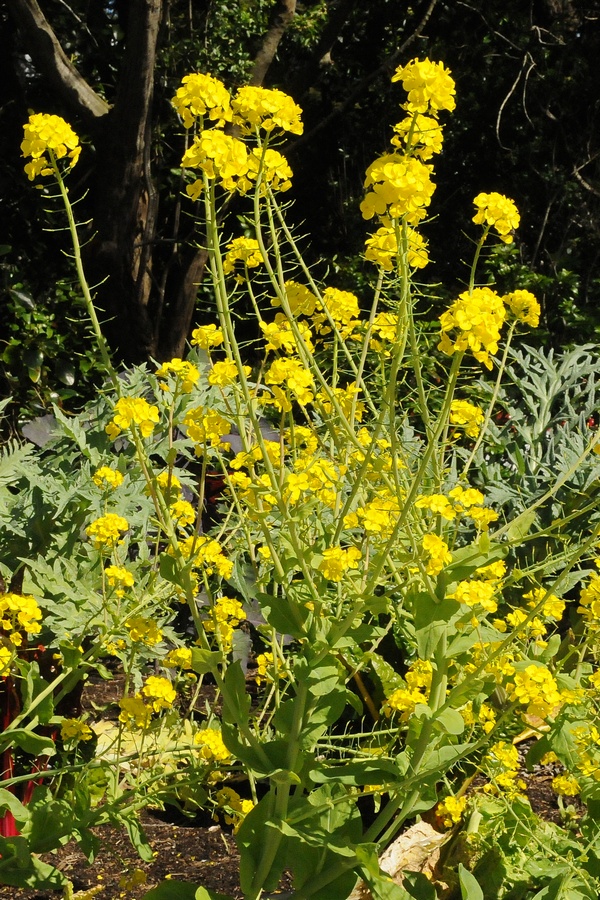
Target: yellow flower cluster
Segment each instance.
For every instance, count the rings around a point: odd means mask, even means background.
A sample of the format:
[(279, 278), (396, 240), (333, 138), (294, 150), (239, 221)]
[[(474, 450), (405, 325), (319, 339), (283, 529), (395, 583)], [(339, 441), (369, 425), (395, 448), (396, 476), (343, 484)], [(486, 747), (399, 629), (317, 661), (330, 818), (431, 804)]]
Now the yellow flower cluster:
[(451, 424), (463, 429), (466, 436), (476, 439), (480, 433), (481, 427), (485, 419), (483, 411), (477, 406), (465, 400), (456, 399), (451, 403), (449, 420)]
[[(251, 183), (247, 177), (248, 167), (248, 152), (244, 143), (240, 140), (219, 130), (205, 130), (195, 137), (192, 144), (185, 153), (181, 163), (183, 168), (198, 168), (211, 180), (217, 180), (226, 191), (231, 192), (238, 190), (243, 194), (250, 189)], [(197, 180), (185, 188), (192, 200), (198, 199), (204, 187), (202, 178)]]
[(335, 507), (340, 478), (343, 473), (343, 467), (339, 467), (329, 460), (316, 457), (308, 458), (301, 457), (294, 462), (296, 471), (286, 473), (283, 489), (283, 500), (292, 505), (307, 499), (311, 500), (315, 499), (332, 509)]
[[(365, 258), (379, 266), (385, 271), (392, 271), (395, 267), (397, 257), (403, 258), (398, 252), (398, 242), (395, 229), (391, 227), (382, 226), (365, 241)], [(412, 268), (423, 268), (429, 263), (429, 259), (426, 240), (415, 229), (407, 228), (407, 263)]]
[(441, 152), (443, 141), (443, 130), (436, 118), (418, 114), (409, 116), (394, 126), (394, 136), (391, 141), (392, 145), (401, 150), (411, 151), (423, 161), (429, 160), (432, 156)]
[[(298, 352), (298, 345), (290, 321), (281, 313), (277, 313), (274, 322), (268, 323), (261, 320), (259, 324), (264, 337), (267, 341), (265, 348), (265, 352), (281, 350), (290, 354)], [(309, 352), (313, 351), (312, 337), (310, 329), (303, 321), (295, 323), (301, 336), (303, 344)]]
[[(214, 363), (208, 376), (208, 383), (215, 386), (225, 387), (233, 384), (237, 381), (239, 373), (236, 362), (230, 358), (226, 358), (225, 360)], [(246, 376), (250, 375), (251, 369), (247, 366), (243, 366), (243, 371)]]
[(131, 641), (143, 644), (150, 647), (154, 646), (162, 641), (162, 632), (154, 620), (141, 616), (130, 617), (125, 623), (125, 627), (129, 630)]
[(488, 792), (501, 789), (507, 792), (509, 797), (525, 790), (527, 785), (518, 777), (520, 766), (517, 747), (504, 741), (499, 741), (492, 746), (484, 759), (484, 769), (493, 781), (493, 785), (485, 785)]
[(157, 475), (156, 480), (156, 484), (158, 488), (169, 502), (173, 502), (175, 500), (175, 496), (180, 496), (181, 492), (181, 484), (178, 478), (169, 470), (165, 470)]
[(428, 661), (418, 660), (406, 671), (405, 679), (407, 687), (398, 688), (382, 703), (382, 711), (388, 717), (395, 711), (400, 712), (402, 721), (406, 721), (415, 708), (416, 704), (427, 703), (432, 679), (432, 665)]
[(452, 560), (452, 556), (445, 541), (436, 534), (425, 534), (422, 540), (422, 548), (429, 557), (426, 569), (427, 574), (435, 577), (440, 574), (443, 568), (449, 564)]
[[(437, 349), (450, 355), (459, 352), (471, 351), (476, 359), (488, 368), (492, 368), (490, 354), (497, 353), (501, 329), (506, 317), (506, 311), (502, 298), (488, 287), (476, 288), (471, 292), (463, 292), (447, 311), (440, 316), (441, 330), (441, 339)], [(454, 330), (458, 330), (454, 340), (450, 338), (448, 333)]]
[(268, 134), (275, 130), (279, 130), (300, 135), (303, 131), (303, 127), (300, 117), (303, 111), (290, 97), (281, 91), (252, 86), (244, 86), (238, 90), (232, 101), (235, 124), (239, 126), (246, 131), (261, 129)]
[(176, 698), (176, 692), (169, 679), (159, 676), (149, 676), (142, 688), (141, 692), (146, 699), (150, 701), (151, 708), (157, 713), (164, 709), (171, 707)]
[[(40, 113), (30, 115), (28, 122), (24, 127), (24, 138), (20, 147), (23, 158), (31, 157), (31, 161), (26, 164), (24, 168), (29, 180), (33, 181), (38, 176), (46, 176), (53, 173), (52, 161), (67, 157), (71, 168), (77, 163), (81, 150), (78, 137), (69, 124), (59, 116)], [(50, 156), (49, 160), (46, 154)]]
[(553, 778), (552, 783), (552, 788), (556, 794), (569, 797), (578, 795), (581, 791), (581, 787), (576, 777), (567, 773), (563, 773)]
[[(196, 366), (190, 362), (184, 361), (179, 358), (174, 358), (169, 362), (163, 363), (156, 372), (157, 378), (174, 378), (176, 390), (185, 393), (190, 393), (193, 389), (200, 377), (200, 373)], [(161, 382), (159, 386), (163, 390), (167, 391), (170, 390), (169, 384), (165, 382)]]
[(253, 801), (248, 799), (243, 799), (238, 795), (236, 791), (228, 787), (224, 787), (216, 792), (216, 801), (218, 806), (227, 810), (224, 818), (225, 824), (234, 825), (234, 833), (236, 832), (244, 818), (254, 807)]
[(357, 527), (360, 523), (369, 536), (379, 536), (383, 539), (390, 537), (400, 514), (400, 499), (396, 496), (382, 488), (374, 499), (367, 502), (362, 506), (357, 508), (356, 512), (348, 514), (345, 518), (344, 523), (348, 528)]
[(232, 758), (231, 754), (227, 749), (223, 741), (220, 730), (211, 728), (206, 728), (196, 733), (194, 740), (194, 744), (200, 748), (199, 755), (205, 762), (228, 763)]
[(489, 194), (483, 193), (478, 194), (473, 201), (477, 212), (473, 219), (474, 224), (481, 224), (489, 227), (493, 226), (503, 242), (508, 244), (513, 242), (512, 232), (519, 227), (520, 216), (514, 202), (498, 193), (494, 192)]
[(162, 660), (162, 665), (168, 668), (180, 668), (186, 670), (192, 669), (192, 652), (189, 648), (183, 647), (172, 649)]
[(123, 483), (124, 477), (122, 473), (107, 466), (101, 466), (92, 476), (92, 480), (96, 486), (102, 489), (107, 489), (112, 490), (117, 488)]
[(224, 556), (222, 547), (217, 540), (211, 539), (204, 535), (200, 535), (180, 540), (178, 546), (184, 558), (191, 559), (194, 567), (202, 568), (207, 575), (211, 575), (216, 571), (221, 577), (226, 579), (230, 577), (233, 570), (233, 563)]
[(460, 797), (448, 796), (436, 806), (436, 814), (446, 828), (450, 828), (461, 821), (465, 809), (467, 804), (467, 797)]
[[(226, 275), (234, 272), (236, 263), (241, 262), (246, 268), (254, 268), (260, 265), (263, 261), (258, 242), (255, 239), (243, 237), (236, 238), (227, 245), (227, 252), (223, 260), (223, 271)], [(216, 331), (216, 326), (205, 327)]]
[(113, 513), (109, 513), (93, 521), (86, 529), (86, 533), (90, 538), (95, 549), (103, 550), (106, 549), (112, 549), (123, 541), (121, 539), (121, 533), (125, 532), (129, 529), (129, 524), (125, 518)]
[(146, 438), (150, 436), (159, 420), (159, 411), (157, 407), (149, 404), (144, 398), (120, 398), (116, 403), (112, 421), (106, 427), (106, 432), (111, 439), (115, 439), (123, 431), (137, 427), (142, 437)]
[(558, 710), (563, 703), (563, 699), (558, 689), (556, 681), (548, 669), (542, 665), (530, 664), (525, 669), (515, 672), (513, 681), (506, 686), (508, 696), (511, 701), (527, 707), (527, 715), (534, 716), (544, 719)]
[(323, 551), (323, 558), (318, 568), (329, 581), (340, 582), (348, 570), (354, 569), (358, 569), (362, 556), (361, 551), (354, 546), (344, 550), (340, 547), (330, 547)]
[(169, 508), (170, 517), (180, 529), (194, 524), (196, 520), (196, 511), (190, 502), (181, 499), (172, 503)]
[(248, 170), (247, 175), (251, 182), (259, 182), (259, 193), (262, 197), (266, 192), (267, 185), (273, 190), (284, 192), (291, 188), (293, 173), (285, 157), (277, 151), (269, 149), (254, 148), (248, 156)]
[(364, 184), (365, 188), (370, 189), (359, 206), (364, 219), (370, 219), (376, 215), (384, 220), (405, 218), (410, 225), (415, 225), (424, 218), (436, 186), (431, 180), (432, 167), (413, 157), (396, 154), (387, 154), (378, 158), (368, 167)]
[(408, 94), (408, 102), (405, 108), (410, 112), (423, 113), (429, 112), (434, 116), (441, 110), (453, 111), (455, 107), (455, 84), (449, 72), (442, 63), (435, 63), (428, 59), (420, 60), (416, 58), (406, 65), (398, 67), (391, 79), (393, 83), (401, 81), (404, 89)]
[(64, 742), (73, 741), (78, 742), (91, 740), (93, 737), (92, 729), (85, 723), (78, 719), (72, 718), (64, 718), (61, 724), (61, 738)]
[(496, 713), (491, 707), (482, 703), (476, 716), (474, 712), (472, 703), (469, 703), (459, 711), (466, 725), (471, 726), (477, 724), (481, 725), (484, 732), (488, 734), (494, 729), (496, 722)]
[(488, 613), (494, 613), (497, 609), (497, 601), (495, 600), (496, 588), (494, 584), (488, 581), (474, 579), (459, 582), (453, 593), (447, 595), (448, 599), (453, 599), (470, 607), (480, 606)]
[(591, 631), (596, 632), (600, 630), (600, 575), (594, 573), (586, 586), (582, 589), (577, 610), (583, 617), (587, 626)]
[(216, 633), (221, 649), (226, 653), (231, 652), (232, 646), (234, 629), (245, 619), (246, 615), (240, 602), (232, 598), (222, 597), (216, 600), (210, 612), (210, 616), (204, 623), (205, 630), (209, 633)]
[(208, 350), (221, 344), (224, 339), (222, 330), (213, 323), (203, 326), (199, 326), (192, 331), (191, 344), (204, 350)]
[(229, 92), (219, 80), (208, 74), (194, 73), (186, 76), (182, 79), (182, 83), (171, 102), (182, 119), (185, 128), (190, 128), (194, 125), (195, 119), (202, 119), (206, 116), (220, 125), (232, 118)]
[(140, 694), (137, 694), (133, 697), (128, 697), (122, 698), (119, 702), (119, 706), (121, 711), (118, 718), (120, 722), (129, 728), (136, 728), (143, 730), (149, 726), (152, 715), (152, 709), (145, 703)]
[[(31, 634), (39, 634), (41, 630), (42, 613), (34, 597), (27, 595), (22, 595), (12, 592), (0, 594), (0, 627), (14, 646), (20, 646), (23, 641), (21, 631)], [(7, 651), (2, 661), (5, 665), (12, 656), (11, 648), (3, 648)]]
[(200, 406), (188, 410), (183, 420), (183, 424), (191, 440), (197, 443), (195, 450), (196, 455), (201, 455), (206, 445), (214, 447), (219, 445), (223, 436), (230, 433), (231, 427), (225, 418), (216, 410)]
[(116, 597), (124, 597), (125, 589), (134, 586), (134, 578), (133, 574), (123, 567), (115, 565), (110, 565), (104, 569), (108, 584), (111, 588), (116, 588), (115, 593)]
[[(291, 311), (292, 315), (296, 317), (303, 315), (308, 317), (313, 315), (318, 304), (317, 297), (305, 286), (293, 281), (285, 281), (284, 286), (286, 299)], [(280, 298), (272, 298), (271, 305), (276, 307), (281, 305)]]
[(365, 405), (363, 401), (356, 400), (361, 390), (355, 382), (351, 382), (344, 388), (334, 388), (328, 395), (323, 392), (318, 392), (317, 397), (321, 404), (322, 409), (326, 412), (329, 417), (334, 417), (334, 405), (333, 400), (329, 398), (332, 395), (344, 416), (349, 419), (354, 410), (354, 420), (358, 422), (362, 421), (365, 410)]
[(265, 374), (264, 383), (271, 386), (272, 398), (271, 402), (281, 411), (288, 412), (292, 409), (290, 394), (292, 394), (301, 406), (305, 406), (312, 402), (314, 398), (313, 390), (314, 380), (311, 371), (304, 366), (300, 360), (291, 358), (281, 359), (275, 359)]
[(259, 685), (264, 682), (272, 681), (273, 678), (271, 673), (274, 665), (274, 658), (272, 652), (266, 652), (257, 656), (256, 659), (257, 669), (255, 675), (256, 684)]
[(503, 300), (517, 321), (518, 321), (536, 328), (539, 324), (539, 320), (541, 311), (540, 304), (532, 293), (526, 290), (517, 290), (504, 296)]

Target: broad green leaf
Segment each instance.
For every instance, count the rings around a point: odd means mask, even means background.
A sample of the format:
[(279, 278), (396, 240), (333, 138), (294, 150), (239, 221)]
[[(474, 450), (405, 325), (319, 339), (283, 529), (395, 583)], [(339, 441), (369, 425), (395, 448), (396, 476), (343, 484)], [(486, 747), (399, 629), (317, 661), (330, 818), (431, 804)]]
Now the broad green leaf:
[(192, 669), (198, 674), (204, 674), (216, 671), (224, 660), (223, 654), (219, 651), (207, 651), (196, 647), (192, 647)]
[(462, 900), (484, 900), (483, 892), (475, 876), (470, 872), (459, 862), (458, 869)]
[(343, 762), (337, 765), (324, 765), (311, 771), (310, 778), (315, 783), (334, 782), (356, 786), (387, 783), (400, 779), (400, 773), (397, 765), (391, 760), (367, 760), (357, 762)]
[[(203, 900), (207, 897), (213, 900), (221, 900), (222, 896), (226, 900), (232, 900), (230, 898), (219, 895), (206, 893), (206, 889), (200, 888), (192, 883), (169, 879), (162, 882), (143, 895), (143, 900), (194, 900), (198, 897)], [(198, 895), (198, 890), (204, 890), (206, 895)]]
[(27, 753), (35, 757), (40, 756), (54, 756), (56, 752), (55, 746), (51, 737), (36, 734), (23, 728), (18, 728), (7, 731), (0, 735), (0, 752), (13, 746), (18, 746)]
[(510, 543), (519, 543), (530, 531), (536, 519), (537, 511), (532, 509), (527, 509), (512, 521), (507, 530), (507, 538)]
[(447, 708), (435, 716), (435, 729), (454, 735), (459, 735), (463, 733), (465, 728), (465, 723), (460, 713), (456, 710), (451, 708)]

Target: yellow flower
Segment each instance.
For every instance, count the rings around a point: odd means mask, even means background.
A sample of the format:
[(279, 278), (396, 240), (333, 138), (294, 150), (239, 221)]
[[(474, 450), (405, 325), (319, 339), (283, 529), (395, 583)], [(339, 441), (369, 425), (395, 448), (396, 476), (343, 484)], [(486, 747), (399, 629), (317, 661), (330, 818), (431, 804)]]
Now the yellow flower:
[[(394, 126), (394, 136), (391, 141), (392, 145), (399, 149), (403, 149), (414, 154), (424, 161), (441, 152), (443, 140), (443, 130), (436, 118), (418, 114), (409, 116)], [(410, 138), (410, 146), (407, 144)]]
[(159, 676), (150, 676), (146, 681), (141, 692), (145, 697), (151, 701), (150, 705), (155, 712), (159, 712), (163, 709), (170, 708), (176, 698), (176, 692), (169, 679)]
[(140, 694), (136, 694), (135, 697), (127, 697), (120, 700), (119, 704), (121, 711), (118, 718), (120, 722), (128, 727), (135, 727), (141, 729), (147, 728), (151, 721), (152, 711), (151, 707), (145, 704)]
[(562, 705), (563, 699), (558, 689), (556, 681), (548, 669), (542, 665), (530, 664), (524, 670), (516, 671), (514, 675), (514, 681), (506, 685), (509, 699), (522, 705), (527, 705), (527, 714), (544, 719)]
[(483, 504), (485, 497), (478, 489), (470, 488), (464, 488), (459, 485), (448, 492), (449, 497), (452, 498), (457, 510), (460, 512), (470, 509), (471, 507)]
[(113, 419), (105, 429), (110, 438), (114, 439), (123, 431), (130, 429), (135, 425), (139, 430), (142, 437), (146, 438), (150, 436), (159, 420), (159, 411), (157, 407), (149, 404), (144, 398), (121, 398), (116, 402)]
[[(225, 361), (215, 362), (208, 376), (208, 380), (209, 384), (223, 387), (231, 385), (235, 383), (238, 377), (238, 370), (236, 362), (228, 357)], [(249, 366), (242, 366), (246, 376), (250, 374), (251, 370)]]
[(541, 613), (545, 618), (556, 619), (561, 619), (566, 605), (564, 600), (559, 599), (555, 594), (550, 594), (543, 588), (539, 587), (534, 589), (523, 595), (523, 599), (528, 600), (528, 607), (536, 607), (544, 597)]
[[(298, 352), (298, 348), (291, 324), (282, 313), (278, 313), (275, 318), (275, 322), (267, 323), (261, 320), (259, 325), (267, 342), (265, 349), (267, 352), (271, 350), (283, 350), (288, 353), (293, 353)], [(314, 349), (311, 338), (311, 333), (309, 327), (303, 322), (297, 322), (296, 325), (306, 348), (310, 353)]]
[[(243, 263), (245, 267), (252, 268), (259, 266), (263, 261), (258, 242), (254, 239), (243, 237), (238, 237), (227, 245), (227, 252), (223, 260), (223, 270), (224, 274), (229, 274), (233, 273), (237, 262)], [(205, 327), (216, 329), (216, 325)]]
[(200, 406), (188, 410), (182, 423), (187, 429), (188, 436), (199, 445), (195, 450), (197, 456), (203, 452), (203, 446), (207, 444), (214, 447), (221, 444), (221, 437), (231, 432), (231, 425), (215, 410)]
[(171, 517), (179, 527), (184, 527), (193, 524), (196, 520), (196, 512), (193, 506), (188, 501), (182, 500), (178, 500), (170, 505), (169, 510)]
[(169, 470), (165, 470), (157, 475), (156, 479), (156, 483), (159, 489), (170, 498), (174, 495), (180, 493), (181, 489), (181, 484), (178, 478)]
[[(271, 365), (265, 376), (264, 380), (266, 385), (280, 385), (285, 384), (286, 388), (294, 393), (299, 404), (305, 406), (313, 401), (314, 397), (312, 389), (314, 383), (312, 373), (297, 359), (276, 359)], [(272, 391), (275, 398), (272, 402), (279, 408), (285, 411), (286, 399), (283, 392)]]
[(75, 165), (79, 157), (80, 151), (79, 139), (69, 124), (59, 116), (40, 113), (30, 115), (28, 122), (24, 127), (24, 138), (20, 147), (23, 157), (31, 157), (31, 162), (27, 163), (24, 168), (29, 180), (33, 181), (38, 175), (45, 176), (52, 174), (51, 160), (46, 157), (47, 152), (56, 159), (67, 157), (71, 168)]
[(107, 466), (102, 466), (92, 475), (92, 480), (100, 489), (115, 489), (123, 483), (124, 477), (122, 473)]
[(270, 149), (264, 151), (260, 148), (254, 148), (249, 156), (247, 177), (252, 181), (258, 181), (260, 175), (259, 194), (265, 195), (267, 185), (273, 190), (284, 192), (291, 188), (293, 173), (284, 156), (277, 151)]
[(351, 547), (345, 550), (340, 547), (331, 547), (323, 551), (323, 560), (319, 565), (319, 569), (329, 581), (340, 582), (343, 578), (345, 573), (350, 569), (358, 569), (360, 561), (362, 557), (359, 548)]
[(4, 677), (9, 674), (12, 661), (13, 660), (14, 650), (7, 646), (0, 644), (0, 677)]
[(201, 758), (208, 762), (228, 763), (232, 758), (223, 741), (220, 730), (211, 728), (206, 728), (196, 733), (194, 740), (194, 744), (200, 747), (199, 754)]
[(129, 631), (130, 637), (133, 642), (141, 643), (147, 646), (154, 646), (162, 641), (162, 632), (154, 620), (141, 616), (137, 616), (129, 619), (125, 622), (125, 626)]
[(414, 225), (424, 218), (435, 188), (430, 178), (432, 167), (425, 164), (416, 158), (392, 153), (378, 158), (368, 167), (364, 187), (373, 189), (366, 195), (360, 206), (363, 218), (370, 219), (376, 215), (382, 218), (405, 218), (408, 223)]
[(168, 668), (181, 668), (185, 670), (191, 669), (192, 665), (192, 651), (188, 648), (182, 647), (171, 650), (162, 661), (162, 665)]
[[(497, 353), (501, 329), (506, 317), (505, 305), (499, 295), (487, 287), (476, 288), (471, 292), (463, 292), (447, 311), (440, 316), (441, 330), (441, 339), (438, 349), (450, 355), (456, 352), (471, 351), (476, 359), (490, 369), (493, 367), (489, 355)], [(459, 332), (453, 341), (447, 334), (455, 328)]]
[(109, 513), (93, 521), (86, 529), (86, 533), (91, 540), (95, 549), (111, 549), (123, 542), (120, 540), (121, 532), (128, 531), (129, 525), (126, 519), (121, 516), (111, 513)]
[(61, 724), (61, 738), (64, 742), (72, 740), (77, 741), (87, 741), (93, 739), (93, 733), (90, 727), (79, 719), (70, 718), (64, 718)]
[(110, 587), (117, 587), (115, 593), (117, 597), (122, 597), (125, 593), (124, 588), (128, 588), (134, 586), (134, 578), (133, 574), (123, 567), (115, 565), (111, 565), (105, 568), (105, 575)]
[(436, 812), (437, 815), (445, 827), (449, 828), (461, 821), (467, 802), (467, 797), (459, 797), (449, 796), (437, 805)]
[(427, 496), (420, 495), (415, 502), (415, 507), (421, 509), (427, 509), (437, 515), (440, 515), (447, 520), (452, 521), (456, 516), (456, 511), (446, 496), (442, 494), (436, 494)]
[(454, 592), (447, 595), (449, 599), (455, 599), (458, 603), (463, 603), (471, 607), (481, 605), (486, 612), (493, 613), (497, 610), (497, 603), (494, 597), (496, 591), (496, 587), (492, 582), (473, 579), (472, 580), (459, 582)]
[(232, 789), (228, 787), (222, 787), (216, 794), (216, 801), (218, 806), (227, 810), (229, 813), (224, 816), (225, 824), (234, 825), (234, 833), (236, 832), (244, 818), (254, 807), (253, 801), (249, 800), (244, 800)]
[(269, 652), (257, 655), (256, 659), (257, 669), (255, 675), (256, 684), (259, 685), (265, 681), (273, 681), (272, 671), (274, 663), (273, 653)]
[[(183, 168), (200, 168), (210, 180), (218, 179), (224, 189), (231, 192), (238, 190), (243, 194), (251, 185), (246, 176), (248, 169), (248, 152), (243, 142), (232, 136), (216, 130), (201, 131), (184, 155), (181, 163)], [(203, 188), (203, 183), (200, 179), (186, 188), (188, 195), (194, 200), (198, 199)]]
[(539, 319), (541, 310), (540, 305), (534, 295), (530, 292), (526, 290), (517, 290), (503, 297), (504, 302), (518, 321), (536, 327), (539, 325)]
[(477, 406), (465, 400), (453, 400), (451, 404), (450, 413), (450, 424), (463, 428), (467, 437), (477, 438), (479, 434), (485, 418), (482, 410)]
[(420, 60), (415, 58), (405, 66), (399, 66), (392, 77), (392, 82), (401, 81), (404, 89), (408, 94), (408, 103), (406, 108), (411, 112), (424, 113), (429, 111), (434, 115), (440, 110), (454, 111), (455, 105), (455, 83), (443, 63), (435, 63), (428, 59)]
[(514, 201), (496, 192), (488, 194), (482, 192), (476, 196), (473, 202), (478, 211), (473, 218), (474, 224), (480, 224), (494, 227), (503, 242), (508, 244), (513, 242), (512, 232), (519, 227), (520, 217)]
[(223, 83), (211, 75), (194, 73), (186, 76), (182, 79), (182, 84), (171, 101), (176, 110), (181, 117), (185, 128), (191, 128), (194, 123), (194, 119), (206, 116), (218, 125), (231, 120), (230, 95)]
[(394, 711), (400, 712), (402, 720), (406, 721), (414, 710), (416, 705), (421, 703), (424, 704), (427, 702), (427, 696), (419, 690), (404, 688), (398, 688), (382, 703), (382, 710), (385, 716), (391, 716)]
[[(296, 317), (301, 315), (312, 316), (317, 306), (318, 302), (317, 297), (306, 287), (296, 282), (290, 281), (286, 281), (284, 286), (286, 297), (291, 313)], [(281, 302), (279, 298), (274, 298), (270, 301), (272, 306), (280, 306)]]
[[(191, 363), (174, 357), (170, 362), (163, 363), (157, 371), (155, 375), (159, 378), (173, 377), (176, 381), (178, 386), (183, 393), (190, 393), (200, 377), (200, 373), (196, 366)], [(161, 382), (160, 387), (164, 390), (168, 390), (168, 385)]]
[(232, 106), (235, 124), (241, 127), (242, 131), (249, 132), (259, 128), (269, 133), (275, 130), (287, 131), (298, 135), (303, 133), (303, 126), (300, 120), (302, 110), (290, 97), (281, 91), (252, 86), (244, 86), (239, 89), (232, 101)]
[(443, 568), (452, 561), (452, 556), (445, 541), (436, 534), (425, 534), (422, 540), (422, 546), (424, 550), (430, 557), (426, 569), (427, 574), (434, 576), (439, 575)]
[[(0, 627), (5, 631), (14, 633), (10, 635), (11, 642), (18, 647), (22, 642), (21, 636), (18, 632), (22, 630), (30, 634), (38, 634), (41, 630), (40, 622), (42, 618), (42, 613), (34, 597), (30, 595), (22, 595), (12, 592), (0, 594)], [(8, 657), (4, 654), (5, 662)]]
[(558, 795), (567, 796), (576, 796), (581, 792), (581, 788), (575, 776), (565, 773), (564, 773), (553, 778), (552, 783), (552, 788)]
[(494, 511), (488, 508), (482, 508), (474, 507), (469, 510), (468, 515), (476, 525), (479, 530), (483, 531), (487, 531), (490, 524), (498, 520), (498, 514)]
[(191, 344), (199, 347), (200, 349), (207, 350), (213, 347), (218, 346), (222, 343), (224, 339), (222, 330), (213, 323), (203, 326), (199, 326), (192, 331)]
[[(365, 259), (378, 265), (385, 271), (393, 271), (398, 255), (398, 246), (395, 229), (388, 226), (382, 226), (365, 241)], [(423, 268), (429, 263), (426, 240), (415, 229), (407, 228), (407, 257), (408, 265), (413, 268)]]

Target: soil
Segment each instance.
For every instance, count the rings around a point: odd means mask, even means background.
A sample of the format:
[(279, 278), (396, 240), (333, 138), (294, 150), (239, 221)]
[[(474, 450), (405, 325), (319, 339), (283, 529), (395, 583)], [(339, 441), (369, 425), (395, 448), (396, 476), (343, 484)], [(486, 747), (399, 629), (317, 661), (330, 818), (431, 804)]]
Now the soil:
[[(208, 816), (189, 820), (176, 811), (168, 812), (148, 810), (140, 818), (154, 853), (151, 863), (140, 860), (125, 831), (111, 826), (103, 826), (94, 830), (101, 843), (101, 849), (93, 864), (89, 863), (74, 840), (55, 852), (40, 858), (55, 866), (72, 882), (75, 900), (80, 896), (83, 900), (139, 900), (150, 889), (166, 878), (190, 882), (229, 895), (236, 900), (243, 900), (239, 886), (239, 857), (231, 829), (212, 823)], [(546, 821), (561, 822), (561, 812), (550, 782), (557, 771), (551, 766), (536, 766), (532, 774), (522, 770), (521, 776), (526, 783), (528, 796), (534, 811)], [(89, 709), (103, 708), (106, 716), (111, 717), (111, 705), (119, 690), (118, 676), (113, 680), (87, 684), (82, 704)], [(59, 900), (60, 892), (23, 889), (0, 885), (0, 900)], [(136, 877), (141, 881), (137, 886), (124, 884), (124, 879)], [(523, 759), (528, 745), (520, 745), (520, 755)], [(281, 886), (283, 891), (289, 890), (287, 879)]]

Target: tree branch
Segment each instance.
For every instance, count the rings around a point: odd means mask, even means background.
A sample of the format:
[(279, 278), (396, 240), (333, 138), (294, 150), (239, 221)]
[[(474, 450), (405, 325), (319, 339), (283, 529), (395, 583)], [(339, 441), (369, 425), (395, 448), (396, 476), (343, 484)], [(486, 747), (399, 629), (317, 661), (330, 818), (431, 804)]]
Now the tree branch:
[(84, 120), (97, 119), (107, 114), (110, 106), (90, 86), (67, 57), (50, 25), (36, 0), (13, 0), (9, 7), (17, 26), (21, 32), (35, 65), (49, 82), (65, 104), (76, 115)]
[(262, 85), (268, 69), (272, 62), (282, 37), (294, 18), (296, 9), (296, 0), (279, 0), (270, 19), (269, 28), (263, 39), (262, 45), (255, 58), (250, 84), (256, 86)]

